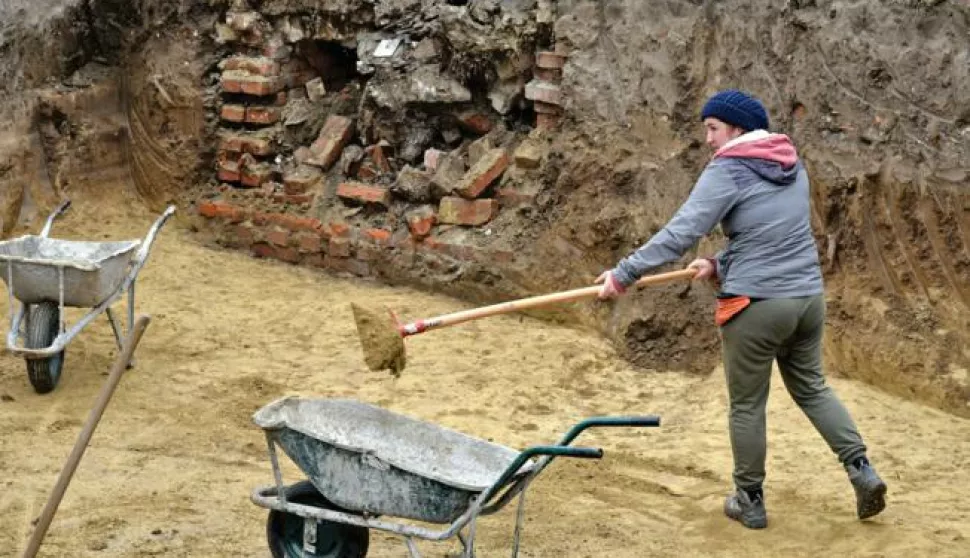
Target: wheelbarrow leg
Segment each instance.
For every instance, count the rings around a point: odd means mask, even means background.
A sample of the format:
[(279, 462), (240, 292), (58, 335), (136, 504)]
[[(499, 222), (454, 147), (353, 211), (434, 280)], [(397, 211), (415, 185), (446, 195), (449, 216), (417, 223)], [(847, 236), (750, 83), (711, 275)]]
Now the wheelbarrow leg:
[[(123, 334), (111, 308), (110, 307), (105, 310), (113, 332), (117, 345), (121, 348), (123, 341)], [(126, 364), (126, 369), (131, 369), (134, 365), (134, 357), (133, 359)]]
[(409, 537), (405, 537), (405, 541), (409, 554), (411, 558), (421, 558), (422, 556), (417, 546), (412, 537), (407, 536)]
[(476, 532), (477, 516), (474, 516), (470, 521), (468, 525), (468, 533), (467, 537), (461, 537), (461, 533), (459, 531), (459, 537), (464, 547), (463, 558), (474, 558), (475, 554), (474, 549), (474, 544)]

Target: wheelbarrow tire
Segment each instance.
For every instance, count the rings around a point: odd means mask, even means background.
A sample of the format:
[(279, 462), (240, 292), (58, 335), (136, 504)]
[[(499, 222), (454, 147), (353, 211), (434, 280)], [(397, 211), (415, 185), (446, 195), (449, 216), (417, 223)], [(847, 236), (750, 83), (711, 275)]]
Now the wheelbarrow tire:
[[(317, 539), (315, 552), (311, 554), (303, 552), (303, 535), (305, 518), (278, 510), (270, 510), (267, 522), (267, 538), (273, 558), (300, 558), (304, 556), (320, 558), (365, 558), (368, 550), (369, 542), (369, 532), (367, 528), (327, 521), (317, 521)], [(302, 481), (285, 488), (286, 498), (289, 502), (314, 506), (342, 512), (353, 513), (338, 507), (324, 498), (309, 481)]]
[[(59, 333), (60, 324), (59, 307), (57, 303), (51, 302), (44, 302), (36, 304), (29, 305), (26, 311), (26, 348), (45, 348), (50, 346)], [(64, 361), (65, 351), (63, 350), (48, 358), (32, 359), (26, 359), (26, 365), (29, 379), (35, 391), (40, 394), (48, 393), (55, 389), (60, 377)]]

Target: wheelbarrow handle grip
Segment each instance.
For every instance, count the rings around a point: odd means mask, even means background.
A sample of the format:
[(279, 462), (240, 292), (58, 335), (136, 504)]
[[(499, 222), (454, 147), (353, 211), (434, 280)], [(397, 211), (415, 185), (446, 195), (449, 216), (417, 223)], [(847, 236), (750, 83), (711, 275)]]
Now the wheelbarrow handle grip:
[(42, 230), (39, 236), (47, 238), (50, 233), (54, 220), (66, 211), (71, 205), (70, 199), (65, 199), (60, 203), (48, 217)]
[(587, 418), (573, 426), (563, 437), (558, 443), (562, 445), (568, 445), (585, 430), (592, 427), (659, 427), (661, 420), (659, 416), (653, 415), (645, 415), (641, 416), (600, 416)]

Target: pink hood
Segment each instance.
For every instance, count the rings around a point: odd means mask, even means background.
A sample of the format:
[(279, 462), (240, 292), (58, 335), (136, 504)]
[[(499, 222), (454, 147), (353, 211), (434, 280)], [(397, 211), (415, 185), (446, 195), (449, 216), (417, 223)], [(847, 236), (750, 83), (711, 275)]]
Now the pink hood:
[(785, 169), (789, 169), (797, 163), (798, 156), (794, 145), (788, 136), (783, 134), (768, 133), (762, 130), (747, 133), (727, 143), (715, 153), (714, 158), (721, 157), (751, 159), (760, 159), (778, 163)]

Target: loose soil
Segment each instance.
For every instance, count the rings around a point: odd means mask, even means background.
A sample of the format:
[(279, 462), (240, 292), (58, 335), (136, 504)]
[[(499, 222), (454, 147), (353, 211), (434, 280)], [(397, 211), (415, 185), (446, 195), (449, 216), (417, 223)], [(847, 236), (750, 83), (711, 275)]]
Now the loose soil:
[[(162, 233), (139, 281), (137, 309), (154, 317), (136, 355), (136, 365), (123, 379), (66, 494), (43, 547), (41, 556), (267, 556), (264, 531), (265, 512), (248, 501), (253, 487), (273, 483), (263, 436), (249, 420), (254, 411), (279, 396), (351, 397), (513, 447), (551, 442), (582, 417), (600, 414), (656, 413), (664, 417), (661, 429), (597, 431), (585, 435), (580, 442), (605, 448), (601, 462), (559, 460), (532, 486), (527, 511), (522, 556), (750, 556), (771, 553), (786, 556), (965, 556), (970, 534), (970, 506), (963, 495), (970, 486), (970, 422), (853, 381), (831, 380), (864, 432), (872, 458), (890, 485), (889, 508), (873, 521), (857, 522), (851, 489), (840, 466), (776, 381), (769, 401), (768, 530), (748, 531), (721, 516), (721, 502), (732, 481), (725, 391), (720, 370), (701, 376), (631, 368), (604, 339), (591, 333), (516, 316), (494, 317), (408, 339), (409, 367), (400, 378), (366, 370), (349, 303), (385, 305), (406, 318), (454, 311), (467, 306), (453, 299), (253, 259), (243, 254), (205, 248), (176, 221)], [(68, 347), (65, 375), (54, 394), (37, 396), (28, 384), (22, 360), (7, 354), (0, 359), (0, 483), (0, 556), (18, 555), (117, 353), (107, 321), (100, 318)], [(135, 203), (116, 203), (111, 210), (80, 201), (55, 229), (56, 236), (91, 240), (136, 238), (143, 234), (155, 216)], [(479, 547), (483, 557), (508, 555), (514, 512), (510, 509), (481, 521)], [(403, 556), (401, 541), (376, 533), (370, 557)], [(455, 556), (458, 544), (420, 544), (428, 556)], [(285, 474), (293, 482), (299, 473), (287, 462)]]

